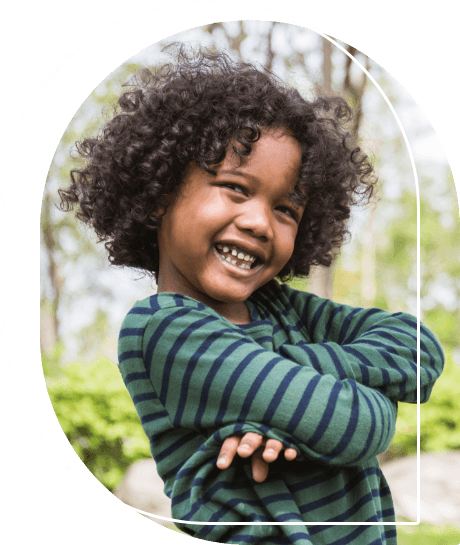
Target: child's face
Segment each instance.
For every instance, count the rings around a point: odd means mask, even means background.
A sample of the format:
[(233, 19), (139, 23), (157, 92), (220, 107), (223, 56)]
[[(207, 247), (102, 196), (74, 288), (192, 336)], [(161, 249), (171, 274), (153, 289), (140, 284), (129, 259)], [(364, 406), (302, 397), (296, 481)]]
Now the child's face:
[[(283, 134), (281, 130), (266, 130), (253, 146), (250, 155), (240, 160), (233, 151), (228, 152), (223, 162), (213, 167), (218, 176), (209, 174), (195, 164), (190, 165), (176, 200), (171, 205), (163, 219), (158, 235), (160, 260), (158, 291), (176, 292), (199, 300), (227, 317), (257, 289), (275, 277), (290, 259), (303, 209), (291, 203), (288, 198), (297, 182), (301, 158), (301, 147), (294, 138)], [(231, 255), (235, 248), (237, 256)], [(232, 264), (229, 258), (237, 262)]]

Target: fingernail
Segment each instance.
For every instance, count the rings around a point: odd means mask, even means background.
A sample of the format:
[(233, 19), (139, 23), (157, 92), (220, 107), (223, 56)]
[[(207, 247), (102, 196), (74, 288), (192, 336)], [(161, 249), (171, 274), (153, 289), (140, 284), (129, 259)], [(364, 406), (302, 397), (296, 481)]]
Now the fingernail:
[(224, 455), (222, 456), (218, 459), (217, 464), (220, 465), (224, 463), (225, 463), (227, 457)]
[(237, 448), (240, 449), (245, 450), (249, 450), (250, 448), (251, 447), (247, 444), (242, 444)]

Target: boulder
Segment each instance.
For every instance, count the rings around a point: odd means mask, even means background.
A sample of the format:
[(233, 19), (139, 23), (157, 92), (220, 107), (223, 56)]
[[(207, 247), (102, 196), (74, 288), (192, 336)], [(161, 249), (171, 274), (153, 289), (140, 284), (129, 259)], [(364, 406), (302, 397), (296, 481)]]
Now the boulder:
[[(420, 489), (421, 521), (437, 525), (451, 525), (460, 526), (460, 451), (441, 453), (421, 453), (420, 460)], [(415, 521), (417, 517), (417, 456), (409, 456), (384, 463), (380, 466), (390, 486), (395, 507), (396, 516)]]
[[(115, 496), (125, 503), (141, 510), (147, 512), (164, 517), (172, 518), (171, 509), (171, 500), (167, 497), (163, 491), (163, 483), (157, 472), (155, 461), (152, 459), (144, 459), (136, 462), (129, 467), (122, 480), (114, 492)], [(163, 525), (171, 526), (173, 523), (158, 518), (153, 519)]]

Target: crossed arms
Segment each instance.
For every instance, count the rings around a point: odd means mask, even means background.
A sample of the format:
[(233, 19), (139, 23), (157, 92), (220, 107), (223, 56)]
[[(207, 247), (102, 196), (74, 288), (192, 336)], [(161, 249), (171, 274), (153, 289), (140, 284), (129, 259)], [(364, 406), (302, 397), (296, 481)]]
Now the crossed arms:
[[(288, 460), (300, 455), (331, 465), (354, 465), (386, 450), (393, 435), (398, 401), (416, 402), (417, 396), (417, 358), (416, 319), (403, 313), (393, 315), (376, 309), (354, 309), (304, 294), (307, 300), (293, 303), (308, 308), (308, 312), (298, 313), (309, 333), (309, 338), (300, 339), (295, 344), (283, 343), (274, 351), (266, 350), (237, 326), (231, 324), (209, 308), (183, 296), (179, 307), (173, 294), (162, 294), (161, 304), (155, 309), (145, 328), (143, 350), (144, 362), (153, 387), (162, 405), (175, 426), (200, 432), (238, 422), (250, 422), (266, 448), (255, 457), (269, 462), (280, 452), (280, 442)], [(442, 351), (435, 337), (421, 325), (420, 362), (421, 402), (426, 401), (443, 365)], [(232, 438), (232, 448), (235, 452), (240, 440), (232, 436), (223, 439), (226, 447)], [(242, 445), (237, 454), (245, 455)], [(270, 457), (269, 447), (276, 448)]]

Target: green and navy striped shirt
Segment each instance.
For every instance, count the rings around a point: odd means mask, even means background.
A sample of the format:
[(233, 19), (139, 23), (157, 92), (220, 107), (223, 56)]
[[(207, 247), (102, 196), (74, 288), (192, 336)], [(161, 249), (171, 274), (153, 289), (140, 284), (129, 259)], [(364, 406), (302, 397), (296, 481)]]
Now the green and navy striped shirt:
[[(122, 376), (138, 412), (167, 494), (171, 499), (173, 518), (188, 522), (177, 524), (186, 533), (205, 540), (235, 544), (396, 545), (394, 510), (389, 488), (375, 456), (386, 450), (394, 434), (398, 402), (417, 402), (417, 321), (408, 314), (345, 306), (271, 281), (246, 300), (252, 322), (241, 326), (230, 322), (211, 308), (187, 296), (170, 293), (157, 294), (136, 303), (123, 322), (119, 342), (119, 363)], [(290, 462), (281, 457), (270, 465), (268, 479), (261, 484), (253, 481), (250, 460), (237, 457), (226, 471), (215, 467), (222, 442), (230, 435), (255, 432), (297, 449), (298, 457)], [(442, 371), (444, 359), (440, 345), (432, 333), (421, 324), (420, 358), (421, 402), (427, 401), (434, 383)], [(315, 522), (374, 522), (388, 525), (315, 525)], [(295, 522), (299, 525), (232, 525), (233, 522)], [(218, 525), (198, 523), (229, 522)]]

